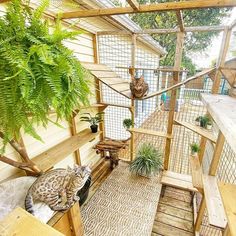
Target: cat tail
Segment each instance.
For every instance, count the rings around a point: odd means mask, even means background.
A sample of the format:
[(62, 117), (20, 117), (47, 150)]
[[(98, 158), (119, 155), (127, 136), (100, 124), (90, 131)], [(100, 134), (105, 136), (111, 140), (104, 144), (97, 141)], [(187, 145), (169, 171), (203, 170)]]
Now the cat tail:
[(28, 192), (25, 199), (25, 207), (26, 211), (32, 214), (33, 215), (34, 215), (34, 211), (33, 207), (34, 203), (33, 202), (33, 198), (30, 192)]

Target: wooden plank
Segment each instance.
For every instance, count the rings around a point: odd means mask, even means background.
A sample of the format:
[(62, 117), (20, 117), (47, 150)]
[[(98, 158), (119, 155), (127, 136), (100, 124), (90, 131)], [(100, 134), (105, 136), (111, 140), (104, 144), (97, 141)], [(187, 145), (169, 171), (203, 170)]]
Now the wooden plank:
[(217, 139), (213, 134), (212, 132), (207, 130), (203, 128), (187, 122), (183, 121), (175, 120), (175, 124), (176, 123), (185, 127), (190, 130), (191, 130), (196, 133), (206, 138), (211, 141), (211, 142), (216, 143)]
[(80, 132), (76, 135), (69, 138), (65, 140), (39, 155), (33, 158), (32, 161), (35, 163), (44, 171), (51, 169), (55, 164), (61, 161), (76, 150), (83, 146), (85, 144), (93, 140), (99, 135), (100, 135), (100, 132), (95, 133), (91, 133), (91, 129), (86, 129), (81, 132)]
[(169, 236), (175, 236), (173, 235), (180, 236), (193, 236), (193, 233), (187, 231), (174, 227), (171, 226), (171, 225), (155, 221), (153, 227), (153, 232), (156, 232), (162, 235)]
[(201, 166), (202, 163), (205, 151), (207, 140), (206, 138), (202, 136), (200, 142), (200, 147), (199, 145), (200, 149), (198, 156), (200, 164)]
[(179, 218), (175, 216), (170, 215), (160, 212), (158, 212), (155, 218), (155, 220), (159, 222), (164, 223), (168, 222), (168, 224), (174, 227), (185, 230), (191, 232), (193, 232), (193, 226), (191, 221), (184, 220)]
[(186, 211), (183, 209), (176, 208), (175, 206), (169, 206), (159, 202), (158, 207), (158, 212), (161, 212), (169, 215), (174, 216), (178, 218), (186, 220), (191, 222), (192, 224), (193, 217), (193, 213), (188, 211)]
[(68, 214), (68, 215), (70, 222), (70, 223), (73, 233), (74, 236), (82, 236), (84, 235), (84, 231), (82, 222), (80, 210), (79, 203), (77, 202), (69, 209)]
[(211, 0), (199, 0), (197, 1), (193, 0), (189, 0), (191, 1), (173, 2), (168, 2), (153, 4), (139, 5), (139, 9), (135, 10), (131, 7), (126, 7), (104, 8), (99, 9), (83, 10), (79, 10), (71, 12), (66, 12), (60, 15), (62, 19), (66, 19), (82, 17), (86, 17), (107, 16), (112, 15), (129, 14), (147, 12), (169, 11), (174, 10), (182, 10), (197, 9), (201, 8), (220, 7), (231, 7), (236, 6), (236, 4), (235, 0), (217, 0), (219, 1)]
[(224, 183), (219, 183), (219, 189), (222, 199), (228, 222), (228, 224), (231, 236), (236, 236), (236, 223), (235, 225), (236, 219), (236, 198), (235, 200), (236, 192), (236, 185)]
[(99, 76), (99, 80), (104, 83), (110, 86), (117, 85), (125, 83), (127, 83), (127, 81), (119, 77), (101, 78)]
[(135, 10), (138, 10), (139, 8), (139, 3), (135, 0), (127, 0), (128, 4)]
[(191, 171), (192, 177), (192, 182), (194, 187), (198, 189), (199, 192), (202, 192), (203, 190), (202, 174), (202, 170), (199, 160), (197, 156), (190, 156), (189, 160), (190, 164)]
[(200, 231), (202, 220), (204, 216), (206, 205), (205, 197), (203, 194), (199, 209), (196, 220), (194, 223), (194, 231), (196, 232), (200, 232)]
[(165, 205), (170, 206), (174, 206), (179, 209), (182, 210), (189, 211), (187, 212), (192, 212), (192, 208), (188, 202), (184, 202), (180, 200), (175, 199), (171, 197), (164, 196), (163, 198), (160, 198), (159, 202)]
[(159, 131), (151, 130), (140, 128), (130, 128), (132, 129), (127, 130), (131, 132), (144, 134), (149, 135), (162, 137), (166, 138), (167, 137), (171, 138), (172, 137), (164, 132)]
[(119, 77), (115, 72), (111, 71), (101, 71), (91, 70), (91, 72), (95, 77), (102, 78), (119, 78)]
[(202, 99), (206, 106), (208, 111), (218, 126), (225, 137), (227, 141), (235, 153), (236, 151), (236, 115), (235, 111), (236, 103), (236, 99), (225, 95), (212, 95), (202, 94)]
[(207, 175), (203, 175), (204, 195), (205, 195), (207, 212), (208, 212), (208, 220), (210, 225), (220, 228), (224, 229), (226, 227), (227, 223), (226, 217), (224, 209), (223, 204), (218, 187), (216, 177)]
[(84, 67), (88, 70), (97, 71), (112, 71), (110, 68), (105, 65), (101, 64), (93, 63), (88, 63), (82, 62), (84, 63), (81, 63), (83, 67)]
[(19, 207), (15, 209), (8, 215), (2, 220), (0, 222), (0, 235), (3, 236), (13, 236), (18, 235), (16, 236), (36, 235), (59, 236), (63, 236), (63, 234), (54, 229), (48, 225), (41, 222), (35, 217), (21, 208)]
[[(148, 99), (161, 94), (178, 88), (185, 84), (189, 83), (190, 81), (198, 79), (203, 76), (208, 74), (215, 70), (215, 68), (209, 68), (211, 69), (206, 69), (185, 80), (175, 84), (175, 85), (169, 87), (165, 89), (160, 90), (156, 92), (150, 93), (146, 96), (139, 100), (141, 100)], [(178, 71), (180, 70), (176, 70), (174, 71)]]

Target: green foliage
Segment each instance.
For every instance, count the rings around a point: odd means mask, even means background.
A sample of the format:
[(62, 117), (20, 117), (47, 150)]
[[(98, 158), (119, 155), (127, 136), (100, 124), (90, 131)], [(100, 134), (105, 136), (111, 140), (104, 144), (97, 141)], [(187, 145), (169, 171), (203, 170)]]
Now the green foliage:
[(210, 116), (206, 114), (207, 115), (197, 117), (195, 121), (200, 122), (200, 126), (204, 128), (207, 128), (207, 125), (211, 125), (212, 124), (212, 120)]
[(96, 125), (103, 121), (103, 118), (104, 112), (100, 112), (98, 113), (93, 117), (93, 115), (92, 117), (90, 113), (82, 113), (87, 116), (84, 116), (80, 117), (80, 120), (83, 121), (90, 123), (90, 125)]
[[(185, 40), (183, 56), (182, 67), (187, 68), (191, 74), (195, 73), (195, 66), (190, 57), (190, 53), (197, 52), (202, 52), (206, 50), (211, 43), (212, 39), (220, 33), (217, 32), (201, 32), (197, 33), (188, 33)], [(231, 9), (221, 8), (208, 8), (210, 9), (193, 10), (189, 10), (183, 11), (184, 22), (186, 26), (197, 26), (212, 25), (216, 25), (220, 24), (223, 17), (228, 16)], [(174, 28), (178, 26), (176, 18), (176, 15), (174, 11), (167, 12), (160, 12), (137, 14), (131, 15), (132, 20), (139, 24), (143, 29), (151, 29), (170, 28)], [(165, 48), (168, 53), (164, 59), (159, 62), (163, 66), (173, 66), (174, 62), (175, 50), (176, 34), (165, 34), (161, 35), (153, 34), (152, 37), (158, 41)], [(143, 4), (148, 3), (153, 3), (172, 2), (172, 0), (139, 0), (138, 2)]]
[(129, 118), (125, 119), (123, 121), (123, 127), (126, 129), (128, 129), (134, 125), (133, 121)]
[(22, 5), (19, 0), (14, 0), (9, 3), (6, 15), (0, 17), (0, 121), (0, 131), (4, 133), (6, 138), (5, 143), (14, 137), (19, 137), (20, 129), (38, 139), (40, 139), (33, 126), (40, 124), (46, 126), (48, 123), (48, 111), (55, 110), (58, 120), (63, 118), (70, 119), (73, 110), (81, 105), (88, 104), (88, 95), (90, 92), (87, 79), (85, 79), (87, 73), (76, 58), (73, 56), (73, 52), (63, 45), (63, 40), (68, 39), (73, 39), (81, 32), (77, 31), (71, 32), (62, 29), (59, 19), (52, 28), (47, 21), (42, 19), (42, 13), (48, 5), (49, 1), (44, 1), (37, 9), (33, 11), (26, 5)]
[(194, 144), (193, 142), (190, 146), (191, 148), (191, 152), (194, 153), (198, 153), (200, 150), (200, 148), (198, 144), (194, 142)]
[(130, 171), (138, 175), (143, 175), (149, 177), (154, 174), (158, 173), (162, 167), (162, 155), (152, 144), (148, 143), (143, 143), (145, 144), (142, 144), (138, 151), (136, 159), (131, 163), (130, 167)]

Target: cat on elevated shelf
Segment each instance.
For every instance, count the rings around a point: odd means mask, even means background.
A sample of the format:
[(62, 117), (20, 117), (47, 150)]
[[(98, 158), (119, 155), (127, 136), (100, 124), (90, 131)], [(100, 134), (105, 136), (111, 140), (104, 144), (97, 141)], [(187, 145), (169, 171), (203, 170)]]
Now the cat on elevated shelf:
[(25, 199), (25, 208), (29, 213), (34, 214), (34, 210), (33, 208), (35, 200), (43, 202), (49, 206), (52, 210), (57, 211), (62, 211), (70, 208), (74, 201), (78, 201), (79, 197), (75, 194), (82, 188), (89, 177), (91, 173), (91, 169), (87, 166), (82, 166), (74, 165), (74, 168), (60, 169), (55, 169), (50, 171), (43, 174), (39, 177), (37, 179), (32, 185), (29, 189)]

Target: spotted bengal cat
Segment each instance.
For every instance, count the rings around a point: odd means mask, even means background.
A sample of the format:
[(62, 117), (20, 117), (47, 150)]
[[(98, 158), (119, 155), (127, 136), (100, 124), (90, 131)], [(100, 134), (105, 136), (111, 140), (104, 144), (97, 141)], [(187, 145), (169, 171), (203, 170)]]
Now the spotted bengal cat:
[(91, 173), (91, 169), (86, 166), (81, 166), (75, 165), (73, 169), (69, 167), (66, 169), (55, 169), (45, 173), (39, 177), (37, 179), (32, 185), (28, 191), (25, 200), (25, 208), (29, 213), (34, 214), (33, 204), (37, 200), (43, 202), (49, 206), (52, 210), (57, 211), (66, 210), (71, 206), (74, 201), (78, 201), (80, 199), (76, 195), (77, 193), (84, 185)]

